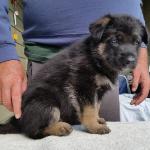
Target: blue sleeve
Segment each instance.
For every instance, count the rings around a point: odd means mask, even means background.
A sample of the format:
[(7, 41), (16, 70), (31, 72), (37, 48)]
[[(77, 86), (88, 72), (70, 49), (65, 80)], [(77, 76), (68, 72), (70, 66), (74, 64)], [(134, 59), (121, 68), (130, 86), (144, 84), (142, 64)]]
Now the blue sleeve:
[[(141, 8), (137, 9), (140, 10), (136, 13), (138, 13), (139, 19), (143, 24), (145, 26), (146, 26), (145, 23), (145, 21), (142, 10)], [(141, 48), (147, 48), (147, 45), (143, 42), (142, 41)], [(142, 0), (140, 0), (140, 6), (138, 7), (142, 7), (143, 5), (143, 4)]]
[(142, 8), (141, 8), (143, 5), (142, 0), (140, 0), (140, 4), (139, 7), (141, 7), (137, 10), (139, 10), (137, 13), (138, 16), (140, 21), (142, 22), (145, 27), (145, 20), (143, 15)]
[(1, 62), (9, 60), (18, 60), (19, 58), (16, 52), (15, 43), (12, 39), (11, 35), (11, 31), (9, 19), (8, 12), (8, 0), (0, 0), (0, 62)]

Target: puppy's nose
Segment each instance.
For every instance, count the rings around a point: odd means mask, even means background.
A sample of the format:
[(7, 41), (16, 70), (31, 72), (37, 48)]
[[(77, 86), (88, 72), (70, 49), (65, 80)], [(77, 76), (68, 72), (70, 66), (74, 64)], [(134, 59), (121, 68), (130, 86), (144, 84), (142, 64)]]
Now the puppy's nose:
[(128, 56), (127, 59), (127, 64), (130, 64), (135, 63), (136, 60), (134, 56)]

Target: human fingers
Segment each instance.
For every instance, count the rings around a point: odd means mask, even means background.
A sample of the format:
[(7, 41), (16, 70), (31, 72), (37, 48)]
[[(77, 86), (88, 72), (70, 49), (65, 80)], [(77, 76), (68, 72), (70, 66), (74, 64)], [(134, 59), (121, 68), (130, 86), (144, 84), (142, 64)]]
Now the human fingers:
[(139, 84), (140, 76), (140, 72), (136, 70), (133, 71), (133, 75), (132, 88), (132, 92), (135, 92), (137, 89)]
[(1, 95), (2, 91), (1, 86), (0, 84), (0, 106), (2, 103), (2, 93)]
[(2, 84), (1, 91), (1, 95), (2, 103), (8, 110), (13, 111), (13, 108), (11, 98), (11, 92), (10, 94), (11, 89), (11, 85), (5, 84), (3, 86)]
[(139, 94), (138, 92), (137, 96), (136, 94), (132, 101), (132, 104), (138, 105), (146, 99), (144, 98), (147, 98), (149, 91), (149, 83), (145, 81), (141, 83), (141, 90)]
[(22, 85), (22, 93), (24, 93), (27, 87), (27, 77), (25, 75)]
[(12, 101), (14, 112), (16, 118), (19, 119), (21, 116), (21, 102), (22, 88), (22, 81), (19, 81), (13, 85), (11, 93), (12, 97)]

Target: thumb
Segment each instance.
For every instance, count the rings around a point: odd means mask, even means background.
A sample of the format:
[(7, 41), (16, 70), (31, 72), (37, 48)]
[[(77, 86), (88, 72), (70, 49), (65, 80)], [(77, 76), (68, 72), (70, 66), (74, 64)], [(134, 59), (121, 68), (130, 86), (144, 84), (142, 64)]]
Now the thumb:
[(140, 77), (140, 73), (136, 71), (134, 71), (133, 74), (133, 79), (132, 86), (132, 90), (134, 93), (137, 89), (139, 84)]

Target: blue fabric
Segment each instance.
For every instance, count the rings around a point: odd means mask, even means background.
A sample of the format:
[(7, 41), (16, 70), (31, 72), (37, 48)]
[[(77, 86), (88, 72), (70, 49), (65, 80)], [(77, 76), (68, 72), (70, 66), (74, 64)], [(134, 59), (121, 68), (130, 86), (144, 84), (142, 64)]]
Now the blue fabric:
[[(136, 17), (141, 20), (145, 25), (144, 20), (140, 5), (142, 1), (138, 0), (97, 0), (39, 0), (24, 0), (24, 26), (25, 30), (23, 34), (25, 42), (31, 42), (43, 44), (54, 45), (60, 45), (62, 46), (67, 45), (84, 36), (88, 35), (88, 29), (89, 23), (93, 22), (96, 19), (104, 15), (109, 13), (116, 14), (120, 13), (123, 14), (128, 14)], [(1, 44), (0, 51), (0, 62), (9, 59), (18, 59), (15, 50), (15, 45), (11, 38), (10, 30), (10, 26), (8, 18), (8, 7), (7, 0), (0, 0), (0, 46)]]
[(89, 33), (88, 28), (89, 24), (98, 18), (103, 16), (108, 13), (117, 14), (119, 13), (124, 14), (128, 14), (136, 17), (144, 23), (144, 19), (142, 13), (140, 5), (141, 1), (139, 0), (102, 0), (44, 0), (44, 2), (41, 0), (24, 0), (24, 23), (25, 31), (23, 35), (25, 42), (36, 42), (45, 44), (56, 45), (67, 45), (80, 38), (87, 35)]
[(16, 43), (12, 40), (11, 36), (11, 32), (9, 19), (8, 14), (8, 1), (6, 0), (0, 0), (0, 62), (14, 59), (19, 59), (16, 53), (15, 44)]
[(131, 93), (128, 81), (126, 77), (126, 76), (121, 75), (118, 77), (119, 85), (119, 94)]

